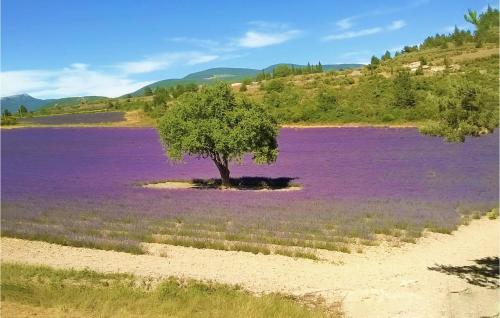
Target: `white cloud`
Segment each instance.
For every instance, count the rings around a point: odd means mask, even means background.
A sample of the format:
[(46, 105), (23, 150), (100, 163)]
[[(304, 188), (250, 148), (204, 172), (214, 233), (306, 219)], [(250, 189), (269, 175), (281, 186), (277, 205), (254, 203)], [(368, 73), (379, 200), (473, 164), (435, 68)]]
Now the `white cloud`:
[(336, 22), (336, 25), (342, 30), (346, 30), (352, 28), (353, 24), (353, 21), (354, 17), (349, 17), (340, 20)]
[(47, 78), (51, 77), (51, 72), (38, 70), (28, 70), (24, 71), (12, 71), (0, 72), (1, 96), (7, 96), (22, 93), (29, 91), (37, 90), (42, 89), (47, 86)]
[(148, 73), (165, 69), (175, 64), (194, 65), (210, 62), (220, 58), (216, 55), (193, 51), (186, 52), (174, 52), (151, 56), (141, 60), (119, 63), (101, 70), (92, 69), (89, 64), (75, 63), (61, 69), (53, 70), (29, 70), (0, 72), (1, 96), (7, 96), (16, 94), (25, 93), (41, 98), (49, 98), (92, 95), (115, 97), (131, 92), (151, 83), (151, 81), (139, 81), (129, 77), (135, 74)]
[(125, 74), (133, 74), (148, 73), (166, 69), (174, 64), (185, 64), (192, 65), (206, 63), (218, 59), (219, 55), (208, 54), (192, 51), (194, 52), (183, 52), (167, 53), (144, 58), (143, 60), (126, 62), (116, 64), (115, 67)]
[[(289, 24), (264, 21), (251, 21), (247, 23), (250, 26), (243, 35), (237, 38), (228, 38), (224, 40), (203, 39), (192, 37), (175, 37), (167, 39), (172, 42), (187, 44), (192, 46), (201, 47), (212, 53), (205, 56), (194, 57), (190, 64), (196, 64), (199, 60), (200, 62), (210, 61), (217, 59), (228, 59), (228, 55), (225, 54), (248, 48), (257, 48), (280, 44), (299, 36), (302, 32), (296, 29), (292, 29)], [(224, 56), (216, 56), (220, 54)]]
[(84, 70), (88, 69), (89, 65), (88, 64), (80, 63), (74, 63), (70, 65), (70, 70), (71, 68), (73, 69), (80, 70)]
[(1, 96), (7, 96), (16, 94), (27, 93), (35, 97), (42, 98), (51, 98), (92, 95), (115, 97), (131, 92), (151, 83), (144, 81), (136, 81), (128, 78), (115, 75), (106, 74), (98, 71), (90, 70), (88, 65), (76, 63), (59, 70), (29, 70), (0, 72)]
[(393, 21), (387, 28), (389, 30), (397, 30), (403, 28), (405, 25), (406, 27), (406, 22), (403, 20), (395, 20), (397, 21)]
[(394, 31), (403, 28), (407, 23), (403, 20), (394, 20), (389, 26), (385, 27), (375, 27), (362, 29), (355, 31), (348, 31), (336, 34), (327, 35), (322, 38), (323, 41), (342, 40), (371, 35), (383, 32), (390, 31)]
[(362, 29), (358, 31), (350, 31), (342, 33), (330, 35), (323, 37), (323, 40), (326, 41), (336, 40), (349, 39), (364, 36), (370, 35), (382, 32), (383, 28), (379, 27), (376, 27), (372, 28)]
[(292, 29), (288, 24), (262, 21), (252, 21), (248, 23), (251, 27), (244, 35), (234, 41), (229, 45), (241, 48), (256, 48), (280, 44), (290, 40), (300, 35), (301, 31), (296, 29)]
[(163, 61), (146, 60), (144, 61), (130, 62), (126, 62), (115, 65), (120, 69), (127, 74), (132, 74), (147, 73), (162, 70), (166, 68), (171, 65), (171, 62), (167, 60)]
[(219, 58), (219, 56), (215, 55), (206, 55), (202, 54), (204, 55), (194, 56), (190, 57), (187, 62), (187, 64), (192, 65), (207, 63), (215, 60)]
[(283, 43), (299, 35), (301, 33), (297, 30), (291, 30), (277, 33), (267, 33), (255, 31), (250, 31), (246, 32), (244, 36), (238, 40), (239, 46), (247, 48), (255, 48), (268, 46)]

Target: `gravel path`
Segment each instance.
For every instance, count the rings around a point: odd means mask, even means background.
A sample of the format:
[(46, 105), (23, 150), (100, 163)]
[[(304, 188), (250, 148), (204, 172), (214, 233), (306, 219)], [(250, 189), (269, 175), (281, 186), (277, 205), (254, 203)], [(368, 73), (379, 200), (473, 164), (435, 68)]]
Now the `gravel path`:
[[(296, 295), (321, 295), (329, 301), (342, 301), (347, 317), (472, 317), (493, 316), (499, 313), (499, 289), (491, 287), (498, 283), (498, 277), (491, 277), (491, 271), (483, 270), (488, 264), (478, 264), (475, 260), (494, 257), (493, 269), (498, 272), (499, 238), (499, 222), (483, 219), (461, 228), (452, 235), (430, 234), (419, 240), (418, 245), (408, 244), (400, 248), (379, 247), (373, 248), (362, 254), (332, 254), (335, 261), (318, 262), (275, 255), (254, 255), (249, 253), (208, 250), (152, 244), (148, 245), (153, 255), (133, 255), (119, 252), (60, 246), (43, 242), (6, 238), (1, 239), (2, 261), (47, 265), (59, 268), (87, 268), (103, 272), (129, 272), (137, 275), (159, 277), (176, 276), (238, 284), (254, 292), (283, 292)], [(428, 269), (438, 265), (456, 266), (439, 270)], [(469, 278), (488, 287), (483, 287), (469, 283), (464, 278)], [(464, 277), (457, 277), (456, 272), (461, 272)], [(166, 253), (166, 257), (155, 256)]]

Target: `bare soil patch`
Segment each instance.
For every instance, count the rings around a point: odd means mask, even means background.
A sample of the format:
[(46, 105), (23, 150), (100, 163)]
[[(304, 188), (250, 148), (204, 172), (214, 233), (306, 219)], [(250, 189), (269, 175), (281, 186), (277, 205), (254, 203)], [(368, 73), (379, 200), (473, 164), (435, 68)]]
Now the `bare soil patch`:
[[(103, 272), (126, 272), (142, 276), (157, 277), (178, 276), (240, 285), (256, 293), (281, 292), (303, 297), (321, 296), (331, 303), (341, 301), (348, 317), (366, 317), (367, 312), (373, 317), (465, 317), (496, 316), (499, 311), (499, 289), (474, 283), (474, 281), (495, 281), (495, 277), (483, 277), (465, 276), (468, 271), (491, 273), (491, 263), (482, 260), (497, 259), (499, 254), (499, 222), (483, 219), (461, 227), (451, 235), (429, 233), (416, 244), (407, 244), (398, 249), (387, 246), (374, 247), (361, 254), (330, 253), (336, 258), (332, 261), (316, 261), (273, 255), (256, 255), (245, 252), (206, 250), (165, 245), (161, 247), (163, 256), (149, 255), (133, 255), (125, 253), (63, 246), (36, 241), (2, 238), (2, 261), (49, 265), (58, 268), (90, 269)], [(465, 267), (464, 275), (453, 274), (462, 271)]]
[(297, 191), (302, 189), (301, 185), (292, 182), (294, 178), (283, 177), (279, 178), (253, 177), (243, 177), (239, 178), (231, 178), (231, 187), (227, 188), (222, 187), (221, 179), (207, 179), (179, 180), (170, 180), (158, 181), (147, 183), (141, 183), (140, 185), (145, 188), (156, 189), (220, 189), (226, 191)]

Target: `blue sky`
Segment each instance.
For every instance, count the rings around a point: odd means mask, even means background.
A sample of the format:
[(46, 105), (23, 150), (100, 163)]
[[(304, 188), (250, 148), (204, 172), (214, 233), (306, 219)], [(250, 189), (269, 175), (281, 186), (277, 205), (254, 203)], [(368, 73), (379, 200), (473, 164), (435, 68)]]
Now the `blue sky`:
[(88, 95), (119, 96), (158, 80), (182, 77), (192, 72), (214, 67), (236, 67), (263, 68), (276, 63), (284, 62), (301, 64), (321, 62), (325, 64), (340, 63), (367, 63), (372, 54), (381, 55), (386, 49), (394, 51), (405, 45), (418, 44), (428, 35), (447, 32), (455, 25), (465, 28), (471, 27), (462, 18), (468, 8), (481, 11), (489, 2), (480, 0), (339, 1), (329, 0), (290, 1), (280, 0), (225, 1), (221, 0), (204, 1), (105, 0), (1, 0), (1, 96), (26, 93), (39, 98), (51, 98)]

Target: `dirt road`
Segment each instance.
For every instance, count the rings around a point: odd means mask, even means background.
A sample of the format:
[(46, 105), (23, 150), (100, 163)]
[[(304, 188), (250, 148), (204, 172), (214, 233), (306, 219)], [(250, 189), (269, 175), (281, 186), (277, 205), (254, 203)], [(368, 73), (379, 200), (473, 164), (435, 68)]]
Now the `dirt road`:
[(499, 288), (494, 288), (498, 282), (499, 222), (483, 219), (462, 227), (452, 235), (445, 235), (432, 233), (419, 240), (418, 244), (408, 244), (400, 248), (375, 247), (362, 254), (335, 254), (330, 256), (335, 262), (318, 262), (275, 255), (254, 255), (249, 253), (208, 250), (159, 245), (149, 245), (152, 254), (167, 253), (166, 257), (151, 255), (133, 255), (125, 253), (61, 246), (42, 242), (5, 238), (1, 240), (2, 261), (42, 264), (62, 268), (86, 268), (103, 272), (127, 272), (143, 276), (176, 276), (238, 284), (254, 292), (282, 292), (298, 295), (310, 294), (323, 296), (328, 301), (342, 301), (347, 317), (490, 317), (499, 313)]

